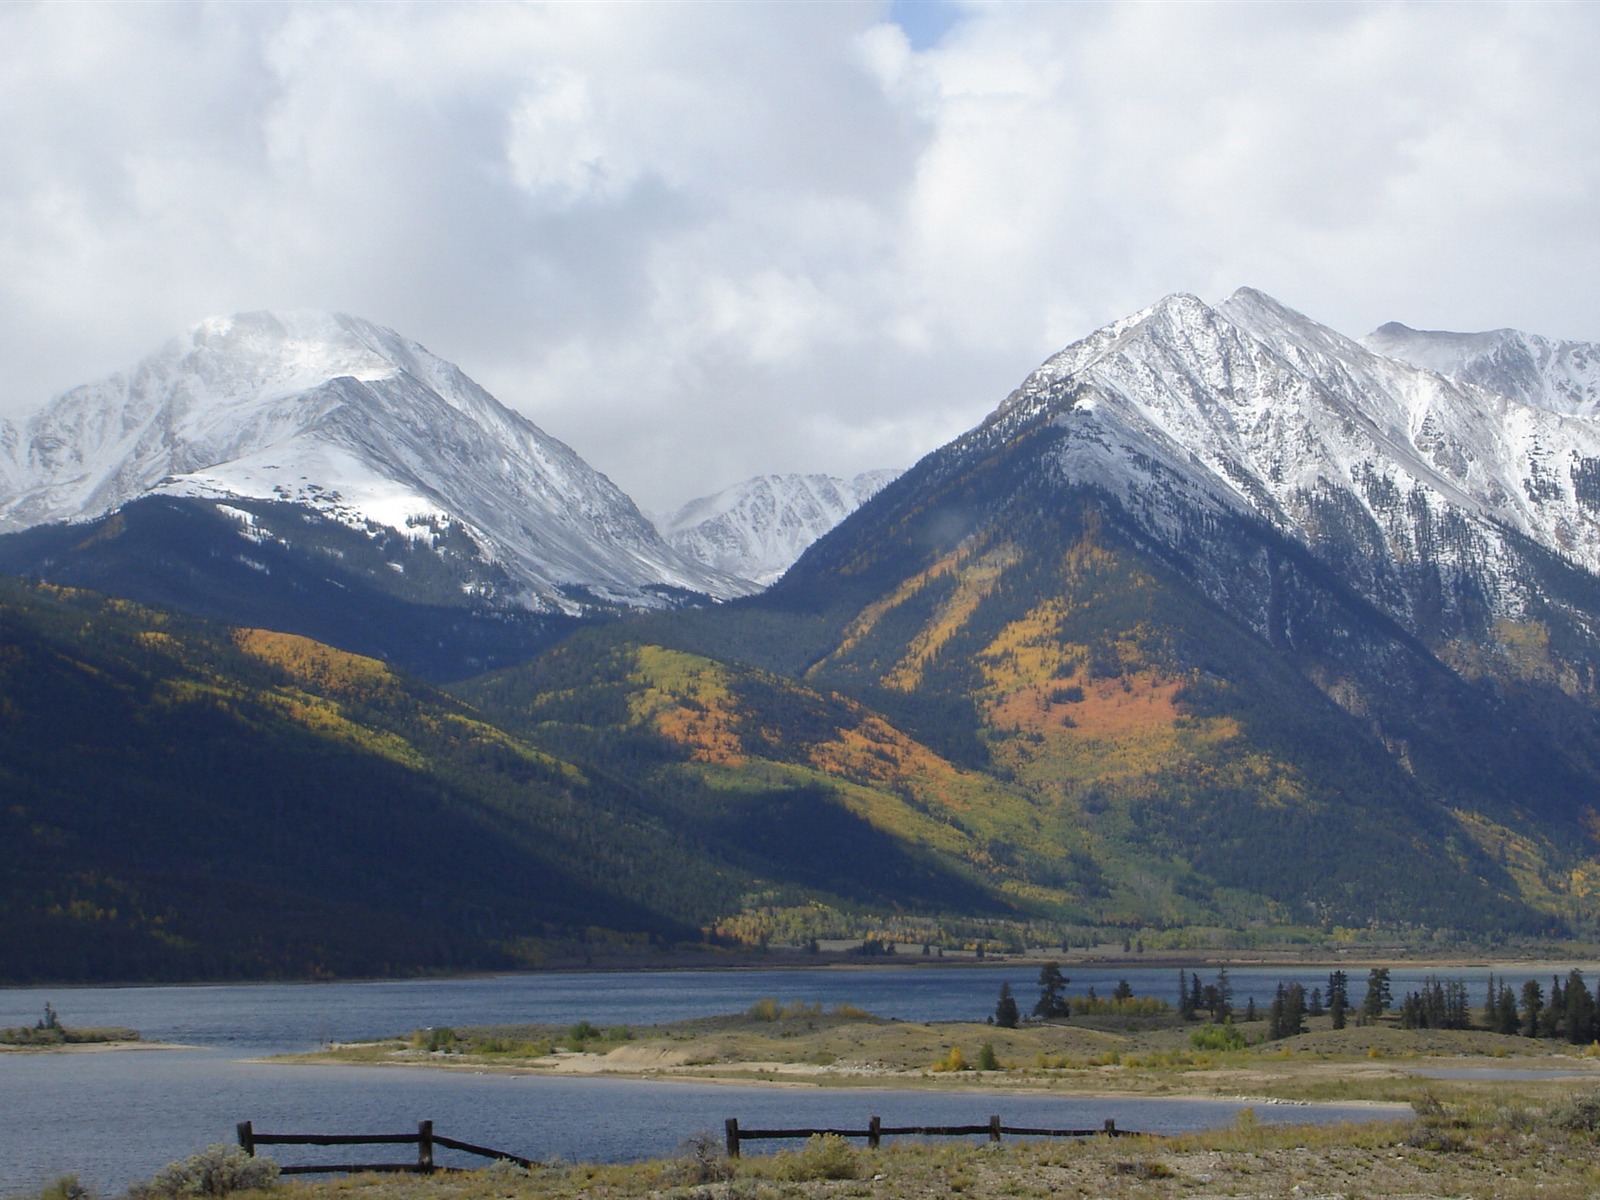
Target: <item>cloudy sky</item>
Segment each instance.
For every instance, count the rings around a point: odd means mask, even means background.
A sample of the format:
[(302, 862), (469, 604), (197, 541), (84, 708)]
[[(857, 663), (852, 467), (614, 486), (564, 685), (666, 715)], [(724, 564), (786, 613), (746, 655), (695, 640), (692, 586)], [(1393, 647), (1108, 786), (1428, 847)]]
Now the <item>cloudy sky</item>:
[(336, 308), (390, 325), (451, 360), (609, 474), (648, 508), (661, 508), (763, 471), (848, 471), (909, 462), (979, 420), (1043, 357), (1101, 324), (1178, 290), (1216, 299), (1247, 283), (1349, 334), (1395, 319), (1421, 328), (1517, 328), (1600, 341), (1600, 4), (945, 3), (941, 0), (649, 3), (0, 4), (0, 415), (25, 416), (58, 391), (130, 364), (203, 316), (260, 308)]

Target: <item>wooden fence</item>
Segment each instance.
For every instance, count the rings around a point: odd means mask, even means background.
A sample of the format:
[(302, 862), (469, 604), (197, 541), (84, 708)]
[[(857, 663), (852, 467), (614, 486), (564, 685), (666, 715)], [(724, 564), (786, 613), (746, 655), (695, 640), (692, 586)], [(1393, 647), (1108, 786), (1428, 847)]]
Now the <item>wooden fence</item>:
[(435, 1133), (431, 1119), (419, 1122), (416, 1133), (352, 1135), (332, 1134), (273, 1134), (256, 1132), (251, 1121), (240, 1122), (237, 1127), (238, 1141), (247, 1154), (254, 1156), (257, 1146), (276, 1145), (336, 1146), (376, 1145), (415, 1145), (417, 1149), (415, 1162), (337, 1164), (286, 1165), (279, 1168), (282, 1174), (389, 1172), (431, 1173), (437, 1169), (434, 1160), (435, 1149), (449, 1149), (494, 1160), (507, 1160), (525, 1168), (532, 1168), (540, 1164), (515, 1154), (486, 1148)]
[(884, 1126), (878, 1116), (871, 1116), (866, 1130), (824, 1129), (742, 1129), (736, 1118), (728, 1118), (725, 1123), (727, 1157), (739, 1158), (741, 1142), (774, 1139), (802, 1139), (824, 1135), (865, 1139), (869, 1148), (877, 1148), (885, 1136), (987, 1136), (991, 1142), (1000, 1142), (1003, 1136), (1043, 1137), (1144, 1136), (1133, 1131), (1117, 1129), (1114, 1120), (1107, 1119), (1101, 1128), (1077, 1129), (1035, 1128), (1003, 1125), (999, 1115), (994, 1115), (983, 1125), (936, 1126)]

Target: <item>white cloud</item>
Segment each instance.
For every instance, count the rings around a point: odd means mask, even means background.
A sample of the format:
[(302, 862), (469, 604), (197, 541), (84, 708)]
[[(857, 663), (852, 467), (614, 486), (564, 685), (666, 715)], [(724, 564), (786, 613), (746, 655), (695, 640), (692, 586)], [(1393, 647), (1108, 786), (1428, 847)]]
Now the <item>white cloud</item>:
[(1247, 282), (1353, 334), (1392, 318), (1430, 327), (1516, 326), (1600, 340), (1600, 302), (1591, 285), (1600, 252), (1600, 91), (1592, 72), (1600, 10), (1574, 5), (1236, 5), (940, 3), (936, 25), (905, 35), (882, 2), (835, 4), (5, 5), (0, 21), (0, 411), (26, 412), (54, 391), (125, 365), (200, 316), (255, 307), (340, 307), (392, 325), (446, 355), (657, 509), (758, 471), (899, 465), (982, 417), (1043, 356), (1103, 322), (1180, 288), (1215, 297)]

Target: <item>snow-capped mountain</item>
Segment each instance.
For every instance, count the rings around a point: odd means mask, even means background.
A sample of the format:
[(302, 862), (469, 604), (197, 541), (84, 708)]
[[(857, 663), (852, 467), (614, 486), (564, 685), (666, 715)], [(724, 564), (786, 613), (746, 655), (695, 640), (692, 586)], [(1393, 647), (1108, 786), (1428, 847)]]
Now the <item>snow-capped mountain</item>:
[[(1226, 514), (1260, 518), (1334, 567), (1371, 602), (1434, 645), (1463, 634), (1480, 635), (1496, 620), (1522, 621), (1546, 599), (1526, 560), (1529, 541), (1591, 575), (1600, 571), (1600, 421), (1593, 413), (1591, 369), (1600, 347), (1553, 343), (1516, 333), (1469, 335), (1417, 334), (1387, 325), (1363, 345), (1295, 313), (1258, 292), (1244, 288), (1216, 306), (1179, 294), (1097, 332), (1048, 359), (967, 441), (988, 446), (1037, 421), (1051, 421), (1063, 435), (1053, 463), (1062, 480), (1099, 487), (1113, 495), (1155, 538), (1193, 551), (1198, 569), (1206, 570), (1207, 527)], [(1211, 589), (1219, 594), (1233, 588), (1217, 578)]]
[(1175, 294), (1054, 354), (976, 428), (927, 456), (810, 549), (770, 590), (726, 613), (740, 660), (852, 697), (968, 768), (999, 777), (1027, 803), (1005, 848), (1052, 843), (1055, 855), (1033, 878), (1069, 890), (1075, 903), (1151, 904), (1164, 913), (1248, 893), (1240, 912), (1256, 920), (1279, 904), (1302, 920), (1457, 925), (1468, 906), (1506, 927), (1546, 929), (1600, 918), (1591, 881), (1600, 870), (1600, 832), (1589, 828), (1600, 775), (1600, 427), (1578, 394), (1590, 346), (1528, 354), (1538, 373), (1510, 371), (1505, 346), (1540, 347), (1530, 336), (1479, 335), (1450, 346), (1423, 334), (1424, 367), (1347, 338), (1251, 290), (1214, 304)]
[(1600, 408), (1600, 348), (1588, 343), (1553, 340), (1507, 328), (1478, 334), (1414, 330), (1398, 323), (1388, 323), (1361, 340), (1372, 351), (1445, 376), (1460, 384), (1474, 384), (1529, 405), (1568, 415), (1594, 416)]
[(716, 571), (749, 580), (748, 592), (761, 589), (779, 578), (811, 545), (902, 473), (891, 468), (859, 473), (849, 479), (820, 474), (784, 474), (762, 475), (716, 493), (690, 501), (675, 512), (658, 519), (657, 525), (667, 542), (681, 554)]
[(433, 541), (444, 532), (467, 536), (473, 555), (509, 585), (511, 602), (538, 610), (580, 611), (591, 602), (652, 606), (676, 590), (729, 598), (741, 587), (670, 549), (627, 496), (568, 447), (502, 405), (454, 366), (392, 331), (346, 315), (259, 313), (207, 320), (128, 371), (62, 394), (21, 428), (0, 431), (0, 531), (92, 519), (143, 496), (291, 501), (353, 528), (396, 530), (414, 540)]

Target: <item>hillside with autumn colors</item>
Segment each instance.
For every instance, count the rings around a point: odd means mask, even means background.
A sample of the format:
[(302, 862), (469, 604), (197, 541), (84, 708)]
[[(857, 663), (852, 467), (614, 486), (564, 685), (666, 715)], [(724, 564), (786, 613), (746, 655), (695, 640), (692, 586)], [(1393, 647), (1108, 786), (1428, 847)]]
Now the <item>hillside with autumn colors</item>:
[[(445, 527), (310, 526), (286, 499), (229, 499), (194, 536), (197, 509), (149, 496), (93, 523), (24, 531), (0, 547), (9, 570), (169, 602), (182, 593), (193, 617), (42, 583), (0, 586), (0, 966), (10, 978), (206, 978), (519, 966), (620, 949), (806, 946), (829, 939), (972, 950), (1133, 941), (1179, 950), (1376, 936), (1432, 946), (1600, 934), (1600, 454), (1589, 347), (1500, 334), (1465, 338), (1388, 327), (1358, 343), (1245, 288), (1217, 305), (1173, 295), (1054, 354), (979, 424), (873, 494), (760, 594), (712, 603), (650, 583), (632, 608), (617, 597), (508, 623), (491, 607), (443, 618), (500, 576)], [(459, 551), (479, 581), (468, 587), (428, 556)]]

